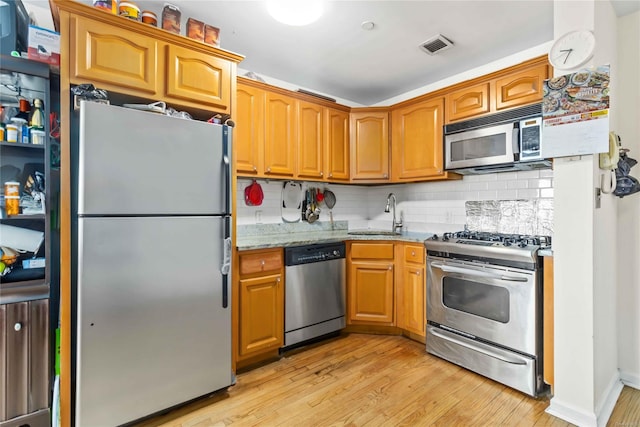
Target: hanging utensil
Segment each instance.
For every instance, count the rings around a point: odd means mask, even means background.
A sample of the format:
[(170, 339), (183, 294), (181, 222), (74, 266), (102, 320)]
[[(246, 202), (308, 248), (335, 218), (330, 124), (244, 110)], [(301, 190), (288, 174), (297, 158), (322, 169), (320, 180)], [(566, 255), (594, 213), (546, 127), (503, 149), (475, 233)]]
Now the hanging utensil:
[(336, 197), (335, 195), (331, 190), (325, 189), (323, 193), (324, 201), (324, 202), (329, 210), (329, 214), (330, 218), (331, 226), (333, 229), (333, 222), (332, 209), (335, 205), (336, 201)]

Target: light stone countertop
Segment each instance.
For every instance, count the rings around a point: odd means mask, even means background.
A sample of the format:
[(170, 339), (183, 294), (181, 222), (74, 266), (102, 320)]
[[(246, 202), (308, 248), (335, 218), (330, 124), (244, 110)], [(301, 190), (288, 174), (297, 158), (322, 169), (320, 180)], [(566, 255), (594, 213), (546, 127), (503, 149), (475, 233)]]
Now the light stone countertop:
[(350, 240), (371, 241), (394, 241), (422, 243), (433, 235), (433, 233), (421, 232), (407, 232), (397, 235), (365, 235), (349, 234), (349, 231), (364, 231), (362, 230), (347, 230), (346, 221), (337, 221), (332, 229), (329, 224), (273, 224), (242, 226), (237, 229), (236, 246), (240, 251), (258, 249), (295, 246), (302, 245), (338, 242)]

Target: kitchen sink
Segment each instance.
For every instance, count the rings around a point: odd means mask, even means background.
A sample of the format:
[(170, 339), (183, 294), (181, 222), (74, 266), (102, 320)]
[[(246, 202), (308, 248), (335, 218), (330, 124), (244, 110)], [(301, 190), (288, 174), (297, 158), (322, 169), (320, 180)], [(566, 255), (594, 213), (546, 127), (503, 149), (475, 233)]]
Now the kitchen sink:
[(397, 235), (401, 235), (403, 233), (397, 232), (378, 230), (355, 230), (353, 231), (348, 231), (349, 236), (350, 235), (389, 235), (393, 236)]

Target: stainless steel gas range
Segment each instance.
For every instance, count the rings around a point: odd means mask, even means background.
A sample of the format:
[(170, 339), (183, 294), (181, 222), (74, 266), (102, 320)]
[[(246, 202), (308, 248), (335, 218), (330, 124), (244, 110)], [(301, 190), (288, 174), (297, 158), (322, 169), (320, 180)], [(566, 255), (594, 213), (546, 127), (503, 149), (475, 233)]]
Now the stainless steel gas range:
[(426, 348), (428, 352), (535, 397), (545, 392), (547, 388), (543, 382), (542, 349), (542, 263), (537, 250), (550, 246), (550, 236), (531, 236), (463, 231), (433, 237), (425, 242), (427, 253), (427, 326)]

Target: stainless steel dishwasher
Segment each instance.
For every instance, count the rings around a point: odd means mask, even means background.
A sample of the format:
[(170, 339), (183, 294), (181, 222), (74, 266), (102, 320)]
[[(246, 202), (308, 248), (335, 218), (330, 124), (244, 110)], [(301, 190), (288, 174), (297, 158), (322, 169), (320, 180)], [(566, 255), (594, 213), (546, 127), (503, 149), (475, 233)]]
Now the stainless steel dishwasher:
[(312, 340), (338, 331), (345, 327), (345, 301), (346, 287), (345, 243), (338, 243), (309, 245), (285, 248), (285, 348)]

